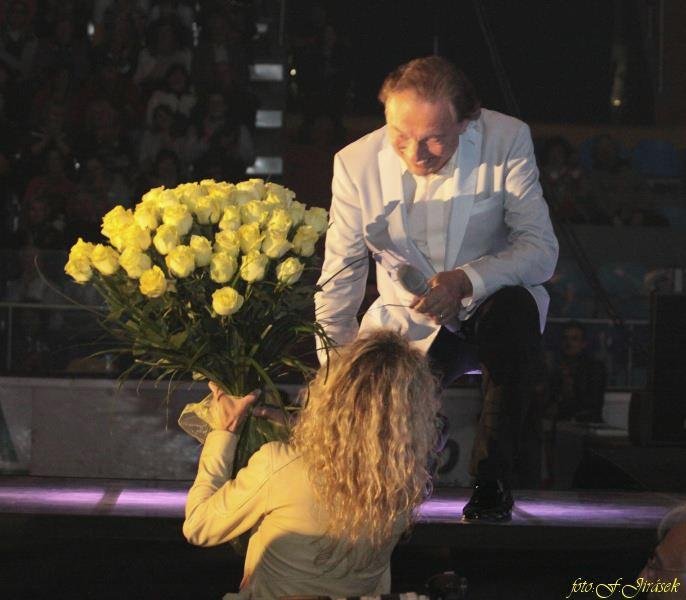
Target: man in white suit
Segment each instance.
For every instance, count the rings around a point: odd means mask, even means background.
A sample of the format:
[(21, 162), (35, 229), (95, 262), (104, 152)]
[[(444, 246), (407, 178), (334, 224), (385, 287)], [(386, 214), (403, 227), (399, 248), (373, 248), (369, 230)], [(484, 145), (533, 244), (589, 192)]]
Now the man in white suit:
[[(469, 370), (481, 367), (484, 380), (484, 404), (471, 460), (474, 492), (463, 512), (467, 519), (507, 520), (511, 517), (513, 483), (527, 484), (536, 478), (526, 471), (523, 436), (530, 429), (532, 388), (542, 377), (540, 337), (547, 314), (548, 296), (542, 284), (552, 276), (559, 250), (541, 190), (529, 129), (522, 121), (482, 108), (469, 81), (445, 59), (434, 56), (411, 61), (387, 76), (378, 98), (385, 104), (386, 125), (344, 148), (334, 158), (333, 194), (320, 291), (316, 296), (317, 318), (338, 345), (354, 340), (360, 328), (391, 327), (404, 333), (418, 347), (427, 352), (444, 387)], [(357, 314), (365, 293), (370, 250), (376, 262), (376, 282), (379, 296), (358, 325)], [(410, 293), (399, 276), (407, 266), (422, 273), (429, 291)]]

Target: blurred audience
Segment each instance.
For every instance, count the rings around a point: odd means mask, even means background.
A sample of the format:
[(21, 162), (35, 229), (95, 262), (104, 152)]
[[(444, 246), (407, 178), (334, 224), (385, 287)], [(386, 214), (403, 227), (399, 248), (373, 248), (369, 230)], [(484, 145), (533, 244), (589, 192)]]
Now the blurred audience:
[(601, 422), (606, 380), (604, 364), (589, 355), (585, 327), (580, 323), (572, 320), (563, 329), (560, 350), (551, 367), (550, 380), (550, 392), (556, 420), (567, 420), (572, 419), (582, 422)]
[(35, 57), (38, 46), (38, 40), (33, 29), (32, 22), (35, 6), (24, 0), (12, 0), (7, 3), (3, 22), (0, 25), (0, 60), (11, 69), (13, 75), (19, 80), (25, 80), (29, 78), (32, 72)]
[(197, 98), (191, 84), (189, 73), (182, 64), (173, 64), (168, 69), (164, 77), (163, 84), (153, 92), (148, 102), (146, 112), (146, 123), (151, 124), (154, 111), (162, 103), (172, 109), (176, 120), (187, 126), (191, 113), (197, 102)]
[(345, 140), (345, 130), (342, 119), (348, 90), (351, 78), (351, 64), (350, 51), (332, 24), (328, 21), (326, 11), (317, 5), (311, 12), (310, 17), (294, 40), (294, 64), (297, 74), (297, 82), (302, 114), (302, 119), (298, 134), (299, 142), (310, 143), (312, 139), (312, 133), (317, 117), (324, 116), (330, 120), (332, 126), (331, 141), (337, 145)]
[(557, 354), (550, 359), (547, 399), (542, 401), (543, 461), (544, 470), (543, 487), (553, 487), (556, 478), (555, 450), (557, 425), (560, 421), (593, 422), (602, 422), (602, 414), (606, 382), (606, 371), (604, 363), (592, 357), (588, 352), (588, 343), (584, 326), (576, 321), (570, 321), (562, 329), (560, 346)]
[(589, 175), (589, 188), (590, 200), (613, 225), (621, 225), (644, 226), (644, 225), (659, 226), (668, 225), (668, 222), (649, 206), (649, 195), (646, 183), (642, 178), (631, 166), (628, 160), (623, 158), (619, 142), (609, 135), (601, 135), (594, 139), (592, 150), (592, 169)]
[(543, 147), (540, 160), (540, 179), (544, 192), (545, 197), (553, 209), (553, 216), (566, 222), (573, 223), (583, 223), (604, 224), (608, 221), (589, 200), (588, 183), (585, 175), (577, 162), (575, 153), (571, 144), (564, 137), (556, 136), (547, 140)]
[(146, 46), (140, 51), (137, 66), (133, 78), (134, 83), (141, 86), (144, 91), (151, 91), (163, 84), (165, 75), (171, 66), (177, 64), (181, 65), (190, 72), (192, 54), (187, 39), (187, 33), (178, 19), (167, 17), (150, 24), (148, 30)]

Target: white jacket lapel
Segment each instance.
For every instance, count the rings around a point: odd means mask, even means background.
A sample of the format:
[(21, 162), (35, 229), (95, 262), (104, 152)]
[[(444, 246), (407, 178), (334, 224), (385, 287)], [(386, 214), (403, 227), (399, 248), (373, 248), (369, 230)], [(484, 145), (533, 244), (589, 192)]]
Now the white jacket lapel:
[(455, 267), (458, 254), (463, 241), (474, 201), (474, 197), (477, 181), (478, 168), (481, 154), (482, 136), (481, 119), (471, 122), (465, 131), (460, 137), (457, 164), (458, 173), (456, 179), (456, 185), (448, 230), (445, 266), (448, 270)]

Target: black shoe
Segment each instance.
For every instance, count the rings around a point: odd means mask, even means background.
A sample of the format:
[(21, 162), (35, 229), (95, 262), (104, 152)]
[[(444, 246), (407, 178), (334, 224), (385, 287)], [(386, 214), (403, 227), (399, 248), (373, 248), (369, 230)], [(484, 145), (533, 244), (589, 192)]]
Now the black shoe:
[(510, 521), (512, 508), (514, 503), (510, 489), (500, 480), (481, 481), (477, 480), (473, 487), (473, 492), (470, 500), (464, 508), (463, 513), (464, 519), (469, 520), (478, 520), (498, 522)]

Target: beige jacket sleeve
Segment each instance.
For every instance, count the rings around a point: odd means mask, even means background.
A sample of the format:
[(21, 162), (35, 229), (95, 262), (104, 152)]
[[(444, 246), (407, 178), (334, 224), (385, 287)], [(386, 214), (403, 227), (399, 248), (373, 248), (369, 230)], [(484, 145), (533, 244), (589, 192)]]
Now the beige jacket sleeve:
[(257, 523), (266, 512), (269, 499), (269, 481), (272, 470), (271, 452), (268, 446), (262, 448), (252, 456), (247, 466), (239, 471), (235, 480), (230, 479), (238, 436), (227, 431), (211, 431), (207, 437), (201, 453), (197, 476), (187, 496), (183, 534), (190, 543), (202, 546), (212, 546), (226, 542), (244, 533)]

